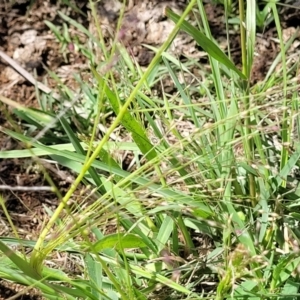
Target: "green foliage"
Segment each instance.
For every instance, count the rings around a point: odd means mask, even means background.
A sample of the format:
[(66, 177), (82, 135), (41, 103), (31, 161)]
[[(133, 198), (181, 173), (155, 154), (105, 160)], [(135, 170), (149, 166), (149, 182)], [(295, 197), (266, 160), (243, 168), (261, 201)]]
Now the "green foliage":
[[(166, 42), (158, 49), (151, 48), (157, 54), (145, 71), (133, 63), (123, 47), (115, 41), (108, 51), (101, 38), (97, 39), (77, 22), (60, 13), (61, 18), (66, 22), (62, 29), (46, 23), (61, 43), (63, 52), (73, 39), (68, 33), (67, 26), (72, 25), (83, 33), (107, 54), (108, 61), (114, 58), (116, 47), (122, 53), (113, 67), (102, 74), (103, 64), (95, 62), (93, 51), (88, 45), (79, 49), (91, 62), (91, 83), (85, 83), (78, 75), (83, 101), (75, 101), (69, 111), (49, 95), (41, 99), (41, 110), (17, 107), (14, 112), (30, 130), (19, 133), (1, 127), (3, 133), (27, 145), (27, 149), (0, 152), (0, 158), (34, 157), (38, 162), (44, 156), (71, 171), (77, 176), (67, 193), (60, 198), (60, 204), (54, 212), (48, 210), (49, 220), (37, 241), (25, 241), (17, 237), (0, 241), (1, 258), (0, 273), (3, 278), (39, 289), (47, 299), (176, 299), (293, 299), (299, 296), (298, 253), (300, 235), (299, 224), (299, 181), (293, 173), (299, 169), (300, 145), (296, 138), (292, 146), (292, 133), (299, 131), (299, 119), (297, 87), (288, 75), (295, 71), (288, 69), (276, 3), (268, 2), (257, 19), (258, 7), (254, 1), (240, 1), (237, 18), (240, 32), (242, 64), (241, 69), (232, 61), (230, 46), (226, 54), (213, 38), (202, 1), (192, 0), (181, 17), (167, 8), (166, 14), (176, 25)], [(278, 72), (267, 76), (265, 81), (253, 84), (251, 77), (254, 57), (256, 28), (267, 25), (270, 18), (274, 19), (281, 46), (280, 60), (283, 65)], [(189, 34), (207, 54), (209, 67), (203, 74), (203, 82), (194, 77), (195, 85), (179, 80), (179, 73), (192, 73), (189, 68), (197, 64), (191, 59), (181, 62), (167, 51), (179, 28)], [(81, 276), (45, 266), (55, 252), (63, 253), (77, 260)], [(161, 98), (150, 93), (152, 88), (166, 75), (170, 76), (178, 93), (169, 95), (163, 91)], [(131, 151), (136, 170), (123, 170), (122, 162), (115, 154), (119, 151)], [(184, 20), (193, 7), (201, 19), (201, 27)], [(130, 138), (132, 142), (113, 141), (117, 127)], [(114, 117), (100, 137), (99, 123), (104, 122), (107, 112)], [(194, 127), (187, 135), (177, 129), (181, 119)], [(269, 143), (275, 126), (284, 144)], [(22, 255), (11, 247), (16, 245), (33, 249), (30, 259), (24, 250)], [(62, 95), (67, 102), (76, 94), (62, 85)], [(266, 90), (275, 89), (272, 101), (266, 102)], [(76, 190), (84, 185), (89, 193), (77, 197)], [(226, 1), (227, 12), (234, 14), (234, 3)], [(284, 92), (282, 97), (275, 98), (278, 89)], [(57, 106), (64, 111), (62, 115), (55, 113)], [(121, 78), (115, 78), (114, 70), (118, 70)], [(50, 179), (48, 184), (58, 191)], [(43, 136), (35, 138), (42, 130)], [(6, 203), (1, 201), (4, 212)], [(73, 197), (79, 201), (70, 201)]]

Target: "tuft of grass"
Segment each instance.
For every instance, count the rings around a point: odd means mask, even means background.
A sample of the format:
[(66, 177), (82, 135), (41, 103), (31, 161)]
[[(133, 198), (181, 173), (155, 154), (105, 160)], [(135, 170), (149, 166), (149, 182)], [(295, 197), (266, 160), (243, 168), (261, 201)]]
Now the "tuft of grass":
[[(116, 39), (107, 48), (98, 23), (99, 40), (74, 20), (60, 13), (65, 22), (85, 34), (93, 43), (76, 48), (89, 60), (92, 80), (88, 83), (75, 76), (80, 86), (80, 95), (60, 84), (63, 104), (46, 94), (40, 99), (41, 109), (35, 110), (15, 105), (15, 114), (31, 129), (26, 133), (0, 128), (3, 133), (23, 143), (28, 148), (0, 152), (0, 158), (32, 157), (43, 166), (43, 157), (68, 169), (77, 176), (65, 195), (59, 197), (59, 191), (43, 168), (49, 186), (57, 192), (60, 203), (54, 212), (46, 208), (49, 218), (36, 242), (18, 238), (0, 238), (1, 262), (1, 278), (39, 289), (47, 299), (283, 299), (299, 296), (298, 254), (299, 248), (299, 192), (298, 181), (300, 146), (298, 141), (299, 123), (297, 84), (291, 77), (295, 70), (287, 64), (287, 50), (284, 46), (276, 3), (268, 3), (270, 18), (274, 19), (281, 47), (280, 58), (270, 67), (275, 71), (263, 81), (253, 85), (251, 79), (255, 48), (256, 30), (265, 20), (255, 18), (257, 7), (253, 1), (239, 1), (238, 6), (242, 64), (241, 69), (232, 62), (230, 46), (226, 55), (211, 34), (203, 3), (198, 0), (192, 0), (180, 17), (167, 8), (166, 14), (176, 25), (165, 43), (157, 50), (154, 58), (146, 70), (139, 67)], [(179, 30), (187, 32), (207, 54), (209, 67), (203, 74), (203, 82), (195, 78), (194, 83), (179, 80), (180, 74), (190, 74), (191, 59), (181, 62), (166, 51)], [(55, 253), (65, 254), (76, 266), (81, 275), (52, 267)], [(72, 37), (66, 34), (67, 25), (59, 29), (47, 23), (65, 50)], [(168, 74), (177, 90), (171, 96), (164, 91), (164, 78)], [(126, 151), (131, 154), (133, 170), (124, 170), (122, 154)], [(201, 17), (198, 26), (184, 19), (193, 10)], [(101, 49), (107, 61), (96, 63), (93, 44)], [(162, 82), (162, 97), (151, 94), (156, 82)], [(228, 40), (230, 23), (228, 19), (233, 10), (225, 2)], [(29, 256), (24, 248), (33, 249)], [(6, 214), (5, 201), (0, 202)], [(95, 18), (95, 10), (91, 2), (92, 14)]]

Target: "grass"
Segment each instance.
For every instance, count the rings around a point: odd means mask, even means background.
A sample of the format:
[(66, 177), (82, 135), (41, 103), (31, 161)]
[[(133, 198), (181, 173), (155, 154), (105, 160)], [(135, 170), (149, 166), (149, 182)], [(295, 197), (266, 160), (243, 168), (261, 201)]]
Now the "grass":
[[(299, 288), (299, 193), (297, 174), (300, 156), (297, 83), (292, 79), (296, 69), (289, 66), (287, 49), (284, 45), (276, 3), (268, 2), (268, 19), (274, 19), (281, 48), (280, 54), (271, 67), (275, 71), (260, 82), (252, 84), (251, 73), (255, 51), (256, 27), (262, 28), (262, 18), (257, 25), (255, 15), (259, 13), (254, 1), (247, 1), (244, 12), (244, 1), (240, 0), (238, 12), (241, 41), (242, 65), (241, 69), (232, 62), (230, 48), (224, 53), (212, 36), (202, 2), (192, 0), (181, 17), (167, 9), (166, 15), (177, 24), (166, 42), (157, 50), (154, 58), (145, 71), (140, 68), (116, 40), (110, 48), (106, 47), (98, 24), (99, 39), (95, 38), (79, 24), (60, 13), (65, 22), (63, 31), (47, 22), (64, 48), (71, 42), (90, 60), (91, 82), (86, 82), (75, 76), (80, 85), (80, 95), (60, 84), (64, 104), (45, 94), (40, 96), (41, 111), (15, 105), (15, 113), (30, 129), (27, 134), (2, 128), (2, 132), (24, 143), (24, 149), (0, 152), (1, 158), (31, 157), (43, 170), (42, 156), (72, 171), (76, 177), (66, 194), (62, 195), (45, 170), (45, 178), (61, 202), (54, 212), (47, 209), (49, 217), (37, 241), (21, 240), (2, 199), (3, 210), (15, 234), (14, 238), (1, 237), (0, 278), (39, 289), (46, 299), (297, 299)], [(181, 62), (165, 52), (180, 28), (190, 34), (207, 54), (210, 72), (206, 71), (204, 80), (193, 86), (188, 82), (180, 83), (177, 74), (188, 71), (192, 61)], [(76, 45), (76, 40), (62, 34), (71, 25), (86, 34), (105, 54), (106, 62), (97, 64), (92, 46)], [(151, 95), (151, 89), (167, 74), (172, 78), (177, 92), (169, 96), (162, 88), (162, 97)], [(55, 253), (68, 257), (80, 271), (80, 276), (53, 266)], [(131, 172), (123, 170), (119, 154), (120, 150), (132, 152), (135, 168)], [(184, 20), (193, 8), (199, 16), (198, 27)], [(228, 40), (230, 23), (235, 10), (225, 2)], [(99, 134), (108, 114), (114, 117), (100, 139)], [(181, 120), (193, 126), (189, 134), (179, 130)], [(124, 142), (117, 132), (131, 136), (131, 142)], [(269, 143), (273, 136), (278, 136), (279, 142)], [(91, 2), (92, 14), (96, 15)], [(120, 54), (115, 61), (117, 50)]]

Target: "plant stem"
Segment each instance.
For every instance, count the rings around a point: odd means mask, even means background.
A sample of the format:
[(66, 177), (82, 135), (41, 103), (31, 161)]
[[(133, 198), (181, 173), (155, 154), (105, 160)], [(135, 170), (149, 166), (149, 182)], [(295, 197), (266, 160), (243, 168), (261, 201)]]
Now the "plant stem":
[(182, 23), (195, 4), (196, 0), (192, 0), (189, 4), (164, 44), (162, 45), (152, 61), (124, 104), (120, 109), (119, 113), (116, 117), (115, 120), (102, 139), (99, 143), (94, 152), (83, 166), (81, 171), (55, 211), (40, 235), (33, 250), (30, 260), (31, 265), (39, 272), (41, 272), (43, 262), (47, 255), (57, 246), (55, 241), (47, 244), (47, 249), (43, 248), (46, 237), (56, 221), (80, 183), (91, 166), (94, 160), (96, 160), (101, 150), (117, 126), (118, 126), (131, 103), (135, 98), (140, 89), (144, 84), (153, 69), (161, 58), (161, 56), (171, 43), (175, 37)]
[[(250, 118), (251, 118), (250, 111), (250, 98), (249, 81), (244, 88), (244, 107), (246, 114), (244, 124), (244, 146), (247, 162), (253, 162), (253, 143), (251, 135)], [(241, 45), (242, 61), (242, 71), (244, 75), (249, 76), (248, 69), (252, 66), (248, 66), (247, 57), (247, 49), (246, 32), (245, 11), (244, 7), (245, 5), (244, 0), (239, 0), (239, 6), (240, 28)], [(253, 208), (256, 204), (256, 194), (255, 179), (253, 174), (248, 174), (249, 182), (249, 190), (251, 201)]]

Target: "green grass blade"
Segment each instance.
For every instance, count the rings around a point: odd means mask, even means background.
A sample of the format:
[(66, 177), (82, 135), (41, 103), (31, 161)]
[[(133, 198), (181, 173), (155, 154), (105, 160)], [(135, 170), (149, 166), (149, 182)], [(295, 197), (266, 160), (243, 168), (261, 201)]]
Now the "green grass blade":
[(108, 194), (114, 199), (116, 203), (120, 203), (121, 207), (125, 207), (133, 216), (138, 217), (142, 217), (144, 214), (142, 205), (141, 201), (136, 198), (133, 193), (124, 188), (120, 188), (112, 183), (108, 181), (103, 182), (103, 184), (106, 189)]
[(174, 71), (169, 63), (167, 59), (163, 58), (163, 60), (174, 82), (176, 87), (180, 94), (182, 98), (184, 103), (187, 107), (189, 111), (191, 117), (193, 121), (197, 128), (200, 128), (200, 123), (197, 117), (196, 118), (196, 113), (193, 106), (192, 105), (191, 106), (192, 102), (189, 95), (187, 95), (182, 84), (180, 84), (178, 79)]
[[(206, 52), (212, 57), (223, 64), (230, 69), (237, 73), (241, 79), (247, 79), (246, 77), (234, 64), (218, 46), (204, 35), (204, 34), (191, 25), (186, 21), (183, 21), (181, 26), (180, 27), (181, 29), (185, 31), (193, 37), (194, 39), (204, 50)], [(180, 18), (180, 17), (169, 9), (167, 9), (166, 14), (170, 19), (176, 23), (177, 23)]]
[(254, 56), (254, 52), (256, 37), (256, 1), (248, 0), (246, 2), (247, 11), (246, 9), (246, 34), (247, 38), (246, 42), (247, 56), (247, 68), (246, 73), (248, 78), (250, 78), (253, 61)]
[(300, 287), (300, 283), (296, 280), (293, 278), (291, 278), (287, 280), (282, 290), (281, 295), (278, 299), (279, 300), (291, 300), (296, 299), (300, 297), (300, 295), (298, 292)]
[[(45, 149), (35, 148), (30, 148), (32, 149), (28, 149), (0, 151), (0, 158), (2, 159), (17, 158), (26, 158), (34, 156), (41, 156), (52, 155), (51, 151), (43, 150)], [(111, 151), (120, 150), (138, 152), (139, 155), (141, 153), (135, 143), (127, 142), (122, 142), (118, 143), (112, 142), (108, 142), (104, 148), (107, 151)], [(70, 143), (65, 143), (67, 144), (61, 144), (51, 145), (47, 146), (51, 149), (52, 148), (59, 151), (67, 151), (74, 152), (75, 150), (74, 146)], [(87, 146), (85, 142), (80, 142), (81, 145), (84, 149)]]
[(111, 248), (115, 248), (117, 249), (121, 247), (124, 248), (141, 248), (147, 246), (139, 236), (132, 234), (128, 234), (119, 233), (115, 234), (107, 235), (99, 241), (95, 243), (96, 244), (92, 246), (95, 251), (100, 251), (104, 249)]
[(299, 264), (300, 262), (300, 257), (296, 257), (294, 253), (291, 253), (286, 255), (281, 258), (279, 263), (274, 268), (272, 276), (272, 280), (270, 284), (270, 290), (273, 292), (292, 276), (292, 274)]
[(102, 289), (102, 267), (100, 263), (94, 260), (94, 259), (88, 252), (84, 259), (85, 261), (85, 265), (86, 265), (90, 280), (94, 287), (91, 292), (97, 299), (102, 300), (102, 292), (100, 292)]
[(166, 245), (173, 231), (173, 228), (174, 222), (172, 218), (168, 216), (165, 216), (162, 224), (161, 224), (156, 240), (157, 238), (157, 244), (156, 242), (159, 251), (161, 251)]
[[(142, 125), (135, 119), (131, 115), (127, 110), (122, 117), (121, 123), (132, 135), (133, 140), (134, 140), (141, 151), (147, 158), (149, 161), (157, 156), (156, 152), (153, 146), (148, 138)], [(94, 72), (96, 75), (100, 86), (104, 89), (106, 94), (115, 113), (119, 114), (121, 107), (120, 100), (116, 94), (111, 90), (109, 88), (104, 82), (98, 74)]]
[[(157, 184), (153, 184), (150, 180), (140, 176), (136, 176), (135, 174), (131, 174), (119, 168), (115, 168), (108, 166), (104, 163), (99, 161), (95, 161), (92, 163), (93, 167), (94, 167), (104, 171), (111, 172), (126, 179), (136, 183), (142, 186), (147, 186), (150, 190), (159, 194), (163, 197), (165, 197), (171, 201), (185, 204), (194, 206), (202, 212), (202, 217), (206, 218), (212, 215), (213, 213), (211, 209), (201, 201), (178, 190), (168, 189), (170, 188), (163, 187)], [(31, 144), (33, 146), (56, 155), (68, 158), (81, 163), (85, 163), (85, 156), (77, 153), (73, 153), (69, 151), (59, 151), (53, 148), (35, 142)], [(15, 138), (23, 142), (27, 143), (31, 143), (31, 139), (27, 137), (4, 128), (3, 131)]]
[[(60, 121), (65, 131), (74, 147), (76, 152), (80, 154), (85, 155), (86, 153), (80, 143), (80, 142), (77, 137), (74, 133), (67, 121), (66, 121), (64, 117), (62, 117), (61, 116)], [(101, 180), (100, 180), (99, 176), (96, 171), (92, 166), (88, 171), (95, 183), (99, 188), (102, 193), (105, 193), (105, 189), (103, 189)]]
[(30, 277), (36, 280), (40, 280), (42, 279), (40, 275), (38, 273), (26, 260), (22, 258), (18, 255), (12, 250), (8, 247), (1, 241), (0, 242), (0, 250), (25, 274)]

